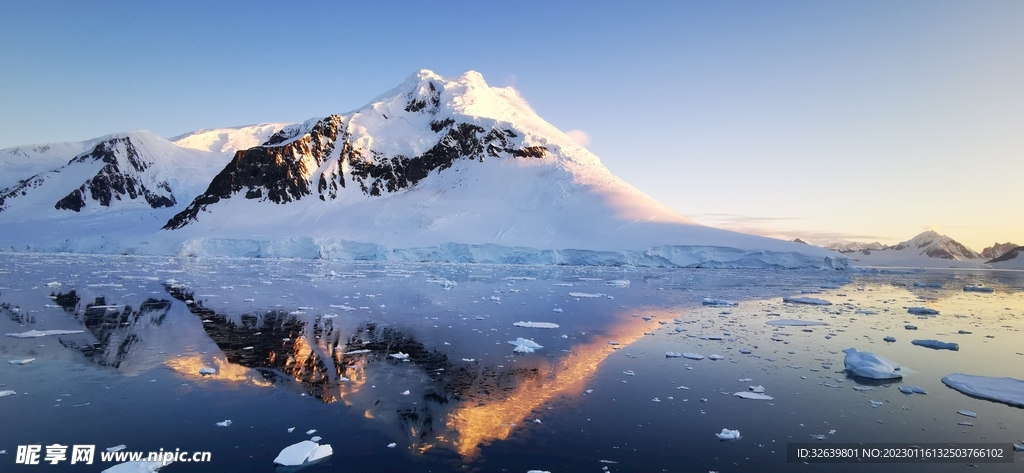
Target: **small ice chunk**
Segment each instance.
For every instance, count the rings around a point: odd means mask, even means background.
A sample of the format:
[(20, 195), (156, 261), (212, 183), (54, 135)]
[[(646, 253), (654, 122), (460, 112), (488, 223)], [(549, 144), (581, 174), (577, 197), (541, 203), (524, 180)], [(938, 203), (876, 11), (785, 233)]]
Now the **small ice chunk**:
[(127, 448), (125, 444), (122, 444), (104, 449), (108, 452), (117, 452), (123, 450)]
[(754, 400), (773, 400), (774, 398), (766, 394), (757, 392), (742, 391), (740, 392), (733, 393), (734, 396), (739, 397), (743, 399)]
[(319, 442), (323, 438), (319, 436), (314, 436), (310, 438), (310, 441), (317, 442)]
[(407, 390), (401, 393), (401, 395), (403, 395), (407, 396), (411, 394), (410, 390)]
[(903, 327), (907, 330), (915, 330), (919, 329), (914, 325), (908, 324)]
[(957, 413), (968, 417), (977, 418), (977, 413), (972, 411), (964, 410), (958, 410)]
[(36, 360), (36, 358), (27, 358), (29, 359), (14, 360), (10, 360), (8, 363), (12, 365), (26, 365)]
[(579, 298), (596, 298), (603, 297), (605, 294), (595, 293), (597, 294), (592, 293), (574, 292), (570, 292), (569, 295), (570, 297)]
[(994, 288), (974, 285), (967, 285), (963, 287), (963, 291), (966, 292), (992, 293), (994, 292)]
[(1016, 451), (1020, 452), (1024, 452), (1024, 445), (1018, 444), (1013, 444), (1013, 450)]
[(741, 348), (737, 351), (742, 354), (750, 354), (753, 352), (749, 349), (745, 348)]
[(676, 358), (684, 356), (681, 353), (669, 351), (670, 352), (666, 352), (666, 358)]
[(724, 427), (721, 432), (715, 434), (719, 439), (724, 440), (735, 440), (740, 438), (740, 432), (737, 430), (731, 430)]
[(409, 355), (405, 353), (401, 352), (396, 352), (398, 353), (391, 354), (390, 357), (403, 361), (408, 361), (409, 357)]
[(170, 461), (165, 462), (155, 461), (130, 461), (115, 465), (102, 471), (102, 473), (155, 473), (168, 464), (173, 463)]
[(317, 432), (317, 430), (315, 429), (311, 429), (306, 432), (306, 435), (311, 435)]
[(967, 421), (961, 421), (963, 422), (958, 422), (958, 425), (965, 426), (971, 426), (975, 425), (971, 422)]
[(863, 392), (870, 391), (874, 389), (873, 387), (865, 386), (857, 385), (859, 386), (854, 386), (853, 389), (859, 392)]
[(918, 386), (912, 386), (906, 385), (904, 386), (900, 386), (899, 389), (902, 393), (910, 395), (911, 394), (927, 394), (927, 392), (922, 388)]
[(874, 379), (902, 379), (902, 374), (896, 372), (900, 369), (898, 364), (876, 354), (867, 352), (861, 352), (852, 347), (842, 351), (847, 354), (844, 359), (845, 369), (855, 376)]
[(757, 385), (759, 386), (749, 386), (748, 388), (751, 392), (756, 393), (765, 393), (765, 388), (761, 385)]
[(635, 376), (635, 374), (633, 370), (627, 370), (622, 372), (624, 374), (628, 376)]
[(715, 361), (724, 359), (725, 357), (721, 355), (716, 354), (712, 354), (708, 356), (708, 359), (713, 360)]
[(1024, 381), (1007, 377), (993, 377), (979, 376), (957, 373), (943, 377), (942, 382), (948, 386), (967, 395), (1000, 402), (1018, 407), (1024, 407)]
[(869, 405), (870, 403), (871, 407), (876, 408), (884, 405), (884, 402), (879, 401), (869, 400)]
[(785, 303), (806, 304), (811, 305), (832, 305), (831, 302), (823, 299), (806, 297), (784, 297), (782, 301)]
[(517, 327), (530, 328), (555, 329), (559, 328), (558, 324), (546, 322), (519, 321), (512, 324)]
[(387, 448), (395, 448), (397, 445), (397, 443), (392, 442), (387, 445)]
[(287, 429), (287, 432), (290, 433), (294, 431), (295, 429), (295, 427), (291, 427)]
[(312, 462), (331, 455), (333, 451), (329, 444), (322, 446), (315, 442), (309, 440), (305, 440), (284, 448), (274, 460), (274, 464), (285, 466), (298, 466), (308, 462)]
[(816, 439), (817, 440), (824, 440), (826, 439), (826, 435), (822, 434), (810, 434), (811, 437)]
[(216, 369), (215, 369), (211, 367), (203, 367), (199, 369), (199, 374), (204, 376), (207, 375), (212, 375), (216, 373)]
[(780, 326), (819, 326), (828, 325), (828, 323), (819, 321), (804, 320), (792, 319), (774, 319), (766, 322), (767, 325)]
[(892, 336), (887, 336), (883, 338), (883, 341), (888, 342), (895, 342), (896, 340), (896, 338)]
[(911, 314), (918, 315), (938, 315), (939, 313), (937, 310), (923, 307), (910, 307), (906, 310)]
[(629, 280), (611, 280), (606, 282), (606, 286), (609, 286), (622, 288), (626, 288), (630, 287), (631, 283)]
[(543, 347), (535, 342), (531, 339), (525, 339), (520, 337), (513, 341), (508, 341), (508, 343), (514, 345), (515, 347), (513, 351), (516, 353), (533, 353), (534, 351)]
[(46, 330), (42, 331), (34, 330), (30, 330), (30, 331), (18, 333), (6, 333), (5, 336), (13, 338), (36, 338), (53, 335), (64, 335), (79, 334), (85, 332), (82, 330)]
[(738, 303), (734, 301), (724, 299), (710, 298), (704, 298), (701, 305), (708, 306), (719, 307), (734, 306), (738, 306)]
[(914, 345), (938, 350), (942, 349), (947, 350), (958, 351), (959, 347), (957, 343), (947, 342), (943, 342), (938, 340), (932, 339), (921, 339), (917, 340), (913, 340), (911, 343)]
[(0, 398), (16, 395), (16, 392), (11, 390), (2, 390), (4, 391), (0, 391)]
[(221, 422), (217, 422), (216, 425), (220, 427), (227, 427), (231, 425), (233, 421), (229, 420), (225, 420)]
[(56, 281), (53, 281), (46, 283), (46, 286), (49, 287), (61, 287), (62, 285), (62, 283)]
[(564, 311), (560, 308), (554, 308), (552, 311), (552, 312), (561, 313)]
[(700, 360), (704, 359), (704, 356), (696, 353), (685, 352), (687, 353), (683, 353), (683, 357), (688, 359), (695, 360)]

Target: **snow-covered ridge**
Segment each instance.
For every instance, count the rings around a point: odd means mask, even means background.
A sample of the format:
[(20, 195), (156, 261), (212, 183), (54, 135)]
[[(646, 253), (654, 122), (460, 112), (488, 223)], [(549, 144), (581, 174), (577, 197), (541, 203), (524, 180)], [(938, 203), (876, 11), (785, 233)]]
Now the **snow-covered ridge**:
[(263, 123), (259, 124), (236, 127), (197, 130), (168, 139), (174, 144), (180, 147), (222, 154), (232, 157), (237, 151), (252, 148), (266, 142), (271, 136), (292, 124), (288, 123)]

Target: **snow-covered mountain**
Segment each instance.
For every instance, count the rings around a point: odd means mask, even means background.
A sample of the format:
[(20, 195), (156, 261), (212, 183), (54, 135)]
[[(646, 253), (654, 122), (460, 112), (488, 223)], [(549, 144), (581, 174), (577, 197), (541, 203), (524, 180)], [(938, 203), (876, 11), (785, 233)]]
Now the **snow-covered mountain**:
[(927, 257), (954, 260), (973, 260), (981, 257), (978, 253), (947, 236), (930, 230), (922, 233), (909, 240), (893, 246), (888, 250), (910, 255), (914, 254)]
[(1018, 246), (1008, 251), (997, 257), (986, 262), (990, 266), (997, 269), (1015, 269), (1024, 270), (1024, 246)]
[[(42, 216), (56, 222), (69, 214), (93, 212), (111, 222), (111, 209), (131, 203), (143, 211), (133, 224), (118, 221), (118, 235), (92, 221), (79, 220), (96, 238), (85, 243), (75, 239), (4, 232), (0, 246), (31, 249), (200, 255), (279, 256), (385, 260), (573, 264), (619, 264), (718, 267), (844, 267), (847, 258), (822, 248), (704, 227), (672, 210), (611, 174), (595, 156), (538, 116), (512, 88), (490, 88), (476, 71), (447, 79), (424, 69), (356, 111), (314, 119), (294, 125), (271, 124), (196, 132), (176, 137), (174, 143), (144, 132), (116, 135), (87, 145), (66, 164), (6, 189), (0, 225), (31, 223)], [(11, 215), (30, 204), (46, 212)]]
[(881, 250), (886, 248), (886, 246), (878, 242), (869, 243), (841, 240), (837, 240), (826, 243), (823, 247), (845, 254), (863, 252), (869, 253), (873, 251)]
[(892, 266), (915, 267), (961, 267), (965, 268), (980, 267), (985, 262), (979, 254), (949, 237), (933, 231), (926, 231), (911, 239), (892, 246), (886, 246), (880, 249), (870, 249), (866, 248), (859, 251), (845, 253), (851, 258), (852, 264), (859, 266)]
[(1010, 242), (1004, 243), (995, 242), (992, 246), (984, 248), (980, 254), (982, 257), (989, 260), (998, 258), (1010, 251), (1021, 246)]

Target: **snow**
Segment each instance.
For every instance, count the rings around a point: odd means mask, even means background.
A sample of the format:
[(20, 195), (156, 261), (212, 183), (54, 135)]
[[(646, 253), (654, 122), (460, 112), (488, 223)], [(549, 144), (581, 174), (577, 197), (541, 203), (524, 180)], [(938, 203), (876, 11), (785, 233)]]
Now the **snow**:
[(731, 430), (724, 427), (721, 432), (715, 434), (719, 439), (726, 440), (735, 440), (740, 438), (740, 432), (737, 430)]
[(959, 346), (957, 343), (947, 342), (931, 339), (921, 339), (910, 342), (914, 345), (940, 350), (946, 350), (959, 351)]
[(236, 151), (255, 147), (267, 141), (271, 135), (292, 124), (288, 123), (264, 123), (260, 124), (238, 127), (198, 130), (168, 139), (174, 144), (179, 147), (211, 152), (233, 157)]
[(784, 297), (782, 302), (789, 303), (799, 304), (818, 305), (832, 305), (831, 302), (823, 299), (806, 297)]
[(156, 472), (168, 464), (173, 463), (170, 461), (161, 462), (157, 461), (131, 461), (115, 465), (102, 471), (102, 473), (152, 473)]
[(85, 331), (79, 330), (46, 330), (42, 331), (34, 330), (20, 333), (10, 333), (4, 334), (8, 337), (15, 338), (36, 338), (54, 335), (67, 335), (83, 333)]
[(970, 375), (957, 373), (948, 375), (942, 378), (942, 382), (948, 386), (965, 394), (976, 397), (1004, 403), (1018, 407), (1024, 407), (1024, 381), (1007, 377), (993, 377)]
[(820, 321), (805, 320), (793, 319), (774, 319), (766, 322), (767, 325), (780, 326), (821, 326), (828, 325), (828, 323)]
[(843, 350), (846, 354), (844, 358), (845, 369), (853, 375), (873, 379), (902, 379), (902, 374), (897, 372), (900, 368), (898, 364), (876, 354), (868, 352), (862, 352), (853, 347)]
[(560, 328), (558, 324), (546, 322), (519, 321), (512, 324), (517, 327), (531, 328), (554, 329)]

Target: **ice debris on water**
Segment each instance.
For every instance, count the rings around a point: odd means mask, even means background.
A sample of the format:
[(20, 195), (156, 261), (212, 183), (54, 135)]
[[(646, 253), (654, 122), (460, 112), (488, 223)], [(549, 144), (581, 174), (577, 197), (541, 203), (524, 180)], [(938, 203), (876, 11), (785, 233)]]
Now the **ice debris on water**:
[(750, 386), (748, 387), (749, 391), (756, 393), (765, 393), (765, 388), (761, 385), (757, 385), (759, 386)]
[(910, 395), (911, 394), (927, 394), (927, 392), (922, 388), (918, 386), (913, 386), (905, 385), (898, 388), (902, 393)]
[(115, 465), (102, 471), (102, 473), (155, 473), (168, 464), (172, 463), (172, 461), (167, 461), (163, 462), (157, 461), (130, 461)]
[(683, 353), (683, 357), (687, 359), (696, 360), (700, 360), (704, 359), (704, 356), (696, 353), (685, 352), (687, 353)]
[(207, 375), (212, 375), (216, 373), (216, 369), (215, 369), (211, 367), (203, 367), (198, 370), (199, 374), (204, 376)]
[(387, 444), (387, 448), (393, 448), (397, 447), (397, 443), (394, 442)]
[(295, 429), (295, 427), (291, 427), (287, 429), (287, 432), (290, 433), (294, 431)]
[(981, 286), (973, 285), (967, 285), (963, 287), (963, 291), (965, 292), (994, 293), (994, 288), (990, 287)]
[(536, 350), (544, 347), (538, 344), (531, 339), (525, 339), (520, 337), (513, 341), (508, 341), (508, 343), (513, 345), (516, 347), (513, 349), (514, 353), (519, 353), (523, 354), (532, 353)]
[(712, 354), (708, 356), (708, 359), (713, 360), (715, 361), (724, 359), (724, 356), (716, 354)]
[(409, 359), (409, 355), (405, 353), (401, 352), (400, 352), (389, 355), (393, 358), (403, 361), (408, 361)]
[(917, 330), (918, 328), (914, 325), (913, 325), (908, 324), (903, 327), (907, 330)]
[(910, 307), (906, 310), (911, 314), (918, 315), (938, 315), (939, 313), (937, 310), (923, 307)]
[(622, 288), (626, 288), (630, 287), (631, 283), (629, 280), (611, 280), (606, 282), (606, 286), (618, 287)]
[(846, 355), (844, 359), (845, 369), (855, 376), (874, 379), (902, 379), (902, 374), (897, 372), (900, 368), (898, 364), (876, 354), (867, 352), (861, 352), (852, 347), (847, 349), (843, 350)]
[(807, 304), (808, 305), (832, 305), (831, 302), (823, 299), (806, 297), (783, 297), (783, 303)]
[(734, 306), (738, 306), (738, 302), (724, 299), (710, 298), (703, 298), (702, 305), (706, 306), (721, 307)]
[(883, 341), (888, 342), (894, 342), (896, 341), (895, 337), (891, 336), (887, 336), (883, 338)]
[(26, 365), (36, 360), (36, 358), (27, 358), (29, 359), (13, 360), (8, 361), (9, 364), (14, 365)]
[(125, 449), (128, 447), (124, 444), (122, 444), (115, 446), (104, 449), (108, 452), (112, 452), (111, 453), (120, 451)]
[(6, 333), (5, 336), (13, 338), (36, 338), (53, 335), (67, 335), (84, 333), (84, 330), (46, 330), (42, 331), (34, 330), (30, 330), (30, 331), (18, 333)]
[(811, 437), (817, 440), (824, 440), (826, 439), (826, 435), (822, 434), (810, 434)]
[(884, 402), (879, 401), (869, 400), (869, 405), (870, 403), (871, 407), (876, 408), (881, 406), (884, 405)]
[(321, 445), (315, 442), (309, 440), (305, 440), (284, 448), (274, 460), (274, 464), (285, 466), (297, 466), (314, 462), (327, 457), (333, 454), (333, 449), (329, 444)]
[(976, 418), (979, 416), (976, 412), (965, 410), (958, 410), (957, 413), (961, 415), (969, 417)]
[(16, 392), (11, 390), (2, 390), (4, 391), (0, 391), (0, 398), (16, 395)]
[(319, 436), (314, 436), (310, 438), (310, 441), (317, 442), (319, 442), (323, 438)]
[(681, 353), (669, 351), (670, 352), (666, 352), (666, 358), (676, 358), (684, 356)]
[(772, 400), (775, 399), (771, 396), (767, 395), (762, 392), (757, 392), (742, 391), (733, 393), (734, 396), (744, 399), (753, 400)]
[(317, 432), (317, 429), (311, 429), (306, 432), (306, 435), (311, 435)]
[(957, 343), (945, 342), (933, 339), (921, 339), (910, 342), (914, 345), (939, 350), (941, 349), (954, 351), (958, 351), (959, 347)]
[(1018, 444), (1014, 443), (1016, 444), (1013, 444), (1013, 450), (1016, 451), (1020, 452), (1024, 452), (1024, 445)]
[(767, 325), (780, 326), (819, 326), (828, 325), (828, 323), (819, 321), (804, 320), (792, 319), (775, 319), (766, 322)]
[(229, 420), (225, 420), (221, 422), (217, 422), (216, 425), (220, 427), (227, 427), (231, 425), (233, 421)]
[(513, 322), (513, 326), (527, 328), (557, 329), (559, 326), (558, 324), (546, 322), (519, 321), (514, 323)]
[(731, 430), (724, 427), (721, 432), (715, 434), (719, 439), (724, 440), (735, 440), (740, 438), (740, 432), (737, 430)]
[(970, 375), (958, 373), (948, 375), (942, 378), (942, 382), (948, 386), (967, 395), (1004, 403), (1018, 407), (1024, 407), (1024, 381), (1007, 377), (993, 377)]

